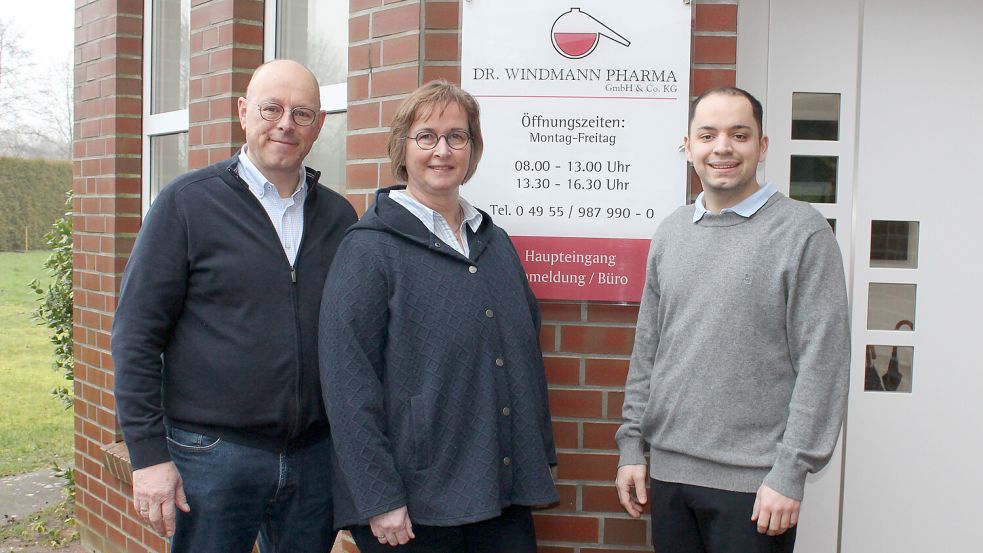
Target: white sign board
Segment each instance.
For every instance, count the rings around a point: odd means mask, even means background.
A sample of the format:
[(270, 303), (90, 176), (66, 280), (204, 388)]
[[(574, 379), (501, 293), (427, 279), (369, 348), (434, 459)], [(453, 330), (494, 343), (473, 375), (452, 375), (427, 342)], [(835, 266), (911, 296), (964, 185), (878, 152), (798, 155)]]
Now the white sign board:
[(689, 96), (691, 9), (681, 0), (642, 0), (558, 2), (519, 2), (512, 0), (473, 0), (462, 3), (462, 86), (479, 100), (485, 149), (477, 172), (465, 187), (462, 194), (511, 234), (537, 296), (543, 299), (638, 301), (641, 295), (649, 240), (661, 219), (685, 201), (686, 163), (680, 148), (686, 129)]

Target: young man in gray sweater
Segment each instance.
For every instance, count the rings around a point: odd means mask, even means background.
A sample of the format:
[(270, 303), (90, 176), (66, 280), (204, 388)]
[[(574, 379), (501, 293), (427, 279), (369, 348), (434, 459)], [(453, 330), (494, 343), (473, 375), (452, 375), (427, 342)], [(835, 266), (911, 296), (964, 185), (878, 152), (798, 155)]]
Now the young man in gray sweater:
[[(640, 517), (644, 504), (651, 504), (653, 545), (658, 552), (791, 552), (807, 473), (820, 470), (830, 458), (839, 433), (846, 402), (850, 353), (847, 299), (841, 254), (827, 221), (810, 205), (789, 199), (768, 183), (760, 187), (755, 176), (757, 164), (765, 159), (769, 140), (762, 133), (762, 105), (744, 90), (718, 87), (694, 100), (684, 149), (704, 187), (695, 204), (676, 209), (660, 226), (652, 240), (623, 409), (624, 423), (616, 434), (621, 457), (616, 481), (620, 502), (631, 516)], [(643, 456), (647, 445), (650, 463)]]

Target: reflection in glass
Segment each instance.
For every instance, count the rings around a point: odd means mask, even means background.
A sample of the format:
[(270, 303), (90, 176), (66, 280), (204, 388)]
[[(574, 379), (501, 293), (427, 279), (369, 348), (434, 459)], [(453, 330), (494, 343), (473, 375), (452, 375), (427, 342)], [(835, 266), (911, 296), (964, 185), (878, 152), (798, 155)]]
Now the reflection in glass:
[(188, 136), (187, 132), (156, 136), (151, 136), (150, 181), (150, 197), (151, 203), (157, 194), (175, 178), (188, 171)]
[(907, 268), (917, 268), (919, 225), (918, 221), (897, 221), (875, 220), (871, 222), (871, 240), (870, 267)]
[(162, 113), (188, 108), (188, 87), (190, 63), (190, 0), (154, 0), (153, 5), (151, 65), (151, 113)]
[(345, 145), (347, 130), (347, 112), (327, 114), (318, 139), (305, 160), (305, 165), (321, 172), (320, 183), (340, 193), (344, 193), (346, 176), (345, 171), (345, 164), (346, 152)]
[(790, 197), (797, 200), (814, 203), (836, 203), (838, 157), (834, 156), (802, 156), (792, 155), (791, 159), (790, 172)]
[(897, 330), (914, 331), (916, 284), (869, 283), (867, 329), (872, 330)]
[(838, 140), (840, 112), (840, 93), (810, 93), (794, 92), (792, 102), (792, 140)]
[(321, 86), (347, 82), (348, 64), (348, 44), (349, 2), (345, 0), (279, 0), (277, 22), (277, 58), (293, 59), (304, 64), (313, 71)]
[[(349, 0), (277, 0), (277, 58), (298, 60), (312, 70), (322, 87), (348, 82), (348, 42)], [(320, 182), (339, 192), (344, 192), (346, 175), (345, 170), (347, 126), (347, 114), (342, 112), (328, 114), (319, 136), (305, 162), (308, 167), (321, 171)]]
[(864, 391), (911, 393), (912, 389), (912, 376), (913, 346), (866, 345), (865, 378)]

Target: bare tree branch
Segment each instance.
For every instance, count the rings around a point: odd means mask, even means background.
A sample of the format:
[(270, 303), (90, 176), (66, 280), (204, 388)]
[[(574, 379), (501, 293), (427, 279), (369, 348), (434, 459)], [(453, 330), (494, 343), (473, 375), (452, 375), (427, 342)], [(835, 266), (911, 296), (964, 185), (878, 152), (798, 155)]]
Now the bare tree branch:
[(67, 60), (43, 71), (39, 68), (32, 52), (22, 47), (23, 35), (13, 20), (0, 18), (0, 155), (23, 157), (70, 158), (72, 137), (72, 65)]

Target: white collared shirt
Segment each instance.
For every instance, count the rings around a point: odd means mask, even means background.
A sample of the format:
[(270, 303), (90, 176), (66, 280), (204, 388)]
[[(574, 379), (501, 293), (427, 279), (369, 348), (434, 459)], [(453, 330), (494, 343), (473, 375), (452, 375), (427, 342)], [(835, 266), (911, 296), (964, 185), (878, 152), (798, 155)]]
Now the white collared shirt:
[(240, 168), (239, 175), (248, 185), (249, 189), (260, 202), (273, 224), (290, 264), (294, 266), (303, 234), (304, 203), (307, 195), (306, 172), (302, 165), (299, 171), (299, 183), (293, 194), (286, 198), (281, 198), (276, 188), (249, 159), (246, 153), (247, 146), (244, 145), (239, 155)]
[(469, 226), (473, 233), (477, 231), (483, 220), (482, 214), (462, 197), (458, 199), (464, 215), (459, 231), (461, 238), (459, 243), (448, 221), (439, 213), (423, 204), (404, 190), (394, 190), (389, 193), (390, 198), (404, 207), (424, 224), (430, 232), (467, 258), (470, 252), (465, 225)]

